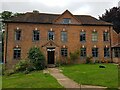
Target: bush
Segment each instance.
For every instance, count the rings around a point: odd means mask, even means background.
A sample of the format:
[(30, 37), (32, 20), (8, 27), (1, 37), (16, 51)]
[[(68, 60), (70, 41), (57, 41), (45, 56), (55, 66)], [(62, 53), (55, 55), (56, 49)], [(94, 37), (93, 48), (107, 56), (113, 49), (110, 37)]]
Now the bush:
[(6, 70), (5, 72), (4, 70), (4, 75), (7, 76), (9, 76), (15, 73), (14, 70)]
[(14, 68), (15, 72), (22, 72), (26, 70), (27, 67), (28, 69), (29, 64), (30, 64), (28, 60), (20, 60), (20, 62), (15, 65)]
[(2, 69), (1, 67), (2, 71), (0, 72), (2, 76), (3, 75), (4, 75), (6, 69), (4, 64), (2, 64)]
[(14, 71), (17, 72), (22, 72), (26, 74), (28, 74), (30, 72), (35, 70), (35, 68), (32, 63), (31, 64), (29, 60), (22, 60), (14, 66)]
[(30, 59), (30, 63), (32, 63), (36, 70), (41, 70), (45, 68), (45, 58), (43, 54), (38, 47), (33, 47), (29, 50), (28, 57)]
[(88, 56), (86, 59), (86, 64), (91, 63), (92, 63), (92, 59), (91, 61), (92, 57), (93, 56)]
[(79, 55), (80, 55), (79, 51), (74, 51), (76, 52), (70, 53), (70, 60), (74, 61), (74, 60), (78, 59)]
[(55, 60), (57, 61), (55, 66), (57, 67), (61, 66), (61, 64), (59, 60)]

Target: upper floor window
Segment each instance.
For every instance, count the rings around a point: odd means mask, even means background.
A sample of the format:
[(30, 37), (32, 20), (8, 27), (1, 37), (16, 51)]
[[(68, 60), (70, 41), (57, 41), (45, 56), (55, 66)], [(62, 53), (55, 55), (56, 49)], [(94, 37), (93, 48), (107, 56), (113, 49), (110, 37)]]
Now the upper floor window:
[(80, 32), (80, 39), (81, 43), (82, 41), (86, 41), (86, 32)]
[(92, 41), (98, 41), (98, 35), (97, 31), (93, 31), (92, 34)]
[(86, 57), (86, 48), (83, 48), (83, 46), (80, 50), (80, 56), (82, 57)]
[(61, 41), (63, 42), (67, 42), (67, 32), (63, 31), (61, 33)]
[(55, 31), (48, 31), (48, 40), (54, 40), (55, 37), (54, 32)]
[(92, 56), (94, 57), (98, 57), (98, 48), (92, 48)]
[(16, 30), (15, 33), (15, 40), (21, 40), (21, 30)]
[(14, 48), (13, 58), (16, 59), (20, 59), (21, 55), (21, 49), (19, 48)]
[(71, 22), (71, 18), (63, 18), (63, 24), (70, 24)]
[(105, 47), (104, 50), (104, 57), (109, 57), (110, 55), (109, 47)]
[(65, 57), (67, 57), (67, 52), (68, 54), (67, 48), (61, 48), (61, 55)]
[(109, 33), (107, 32), (103, 32), (103, 41), (109, 41)]
[(33, 30), (33, 39), (34, 41), (38, 41), (40, 37), (40, 35), (39, 37), (40, 33), (39, 30)]

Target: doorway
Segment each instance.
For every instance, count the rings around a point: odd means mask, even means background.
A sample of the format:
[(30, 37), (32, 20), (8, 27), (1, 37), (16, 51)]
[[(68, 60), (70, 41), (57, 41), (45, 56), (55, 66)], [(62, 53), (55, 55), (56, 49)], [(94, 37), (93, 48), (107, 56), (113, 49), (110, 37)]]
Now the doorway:
[(48, 64), (54, 64), (54, 55), (55, 51), (51, 50), (48, 50), (47, 52), (48, 60)]

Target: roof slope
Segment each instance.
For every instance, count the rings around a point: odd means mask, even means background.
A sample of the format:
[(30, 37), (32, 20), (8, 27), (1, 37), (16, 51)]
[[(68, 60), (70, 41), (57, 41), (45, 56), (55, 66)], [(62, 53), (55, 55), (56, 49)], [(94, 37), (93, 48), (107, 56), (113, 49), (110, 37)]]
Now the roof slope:
[[(18, 22), (25, 23), (44, 23), (49, 24), (47, 23), (52, 24), (53, 24), (55, 20), (56, 19), (60, 16), (62, 15), (60, 14), (48, 14), (44, 13), (32, 12), (26, 12), (28, 13), (17, 15), (19, 16), (14, 16), (9, 19), (10, 20), (2, 21), (7, 23), (12, 22), (16, 22), (20, 23)], [(110, 23), (108, 23), (104, 21), (99, 20), (89, 15), (72, 15), (75, 17), (83, 24), (81, 25), (113, 25)]]

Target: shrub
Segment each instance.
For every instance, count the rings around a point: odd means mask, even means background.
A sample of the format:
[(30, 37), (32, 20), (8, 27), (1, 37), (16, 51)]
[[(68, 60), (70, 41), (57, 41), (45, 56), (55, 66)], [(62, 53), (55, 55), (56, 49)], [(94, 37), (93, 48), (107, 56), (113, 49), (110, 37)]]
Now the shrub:
[(5, 72), (4, 70), (4, 75), (7, 76), (9, 76), (15, 73), (14, 70), (6, 70)]
[(4, 64), (2, 64), (2, 69), (1, 67), (2, 71), (0, 72), (1, 74), (0, 75), (4, 75), (6, 69)]
[(15, 72), (22, 72), (26, 70), (27, 67), (28, 69), (29, 64), (30, 64), (28, 60), (20, 60), (14, 67)]
[(45, 68), (45, 58), (43, 54), (38, 47), (33, 47), (29, 50), (28, 57), (30, 59), (30, 63), (32, 63), (36, 70), (41, 70)]
[(59, 60), (55, 60), (57, 61), (55, 66), (57, 67), (61, 66), (61, 64)]
[(78, 59), (78, 58), (80, 54), (78, 50), (72, 53), (70, 53), (70, 60), (74, 61), (74, 60)]
[(86, 60), (86, 64), (87, 64), (92, 62), (91, 58), (92, 60), (92, 56), (87, 56)]

